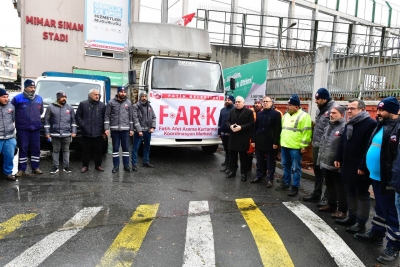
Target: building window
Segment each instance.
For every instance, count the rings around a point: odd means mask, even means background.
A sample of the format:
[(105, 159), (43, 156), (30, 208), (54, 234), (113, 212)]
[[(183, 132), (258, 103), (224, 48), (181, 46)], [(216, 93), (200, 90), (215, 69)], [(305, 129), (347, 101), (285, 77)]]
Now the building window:
[(121, 59), (123, 58), (123, 54), (121, 53), (117, 53), (101, 51), (88, 49), (85, 49), (85, 55), (90, 56), (104, 57), (108, 58)]
[(4, 70), (4, 74), (5, 76), (9, 76), (9, 71), (8, 70)]
[(0, 75), (3, 75), (3, 70), (0, 70)]
[(123, 58), (123, 54), (121, 53), (114, 53), (114, 58), (118, 59), (122, 59)]
[(85, 52), (86, 50), (86, 55), (91, 56), (102, 56), (102, 52), (101, 51), (86, 49)]

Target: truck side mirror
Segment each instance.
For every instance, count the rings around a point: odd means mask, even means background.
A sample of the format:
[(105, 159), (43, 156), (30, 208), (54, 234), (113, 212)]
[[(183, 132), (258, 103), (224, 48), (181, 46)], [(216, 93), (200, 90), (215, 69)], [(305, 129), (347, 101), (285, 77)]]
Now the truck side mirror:
[(236, 79), (234, 78), (230, 78), (230, 89), (231, 91), (235, 90), (236, 83)]
[(136, 84), (136, 70), (130, 70), (129, 72), (128, 70), (128, 74), (129, 84), (133, 85)]

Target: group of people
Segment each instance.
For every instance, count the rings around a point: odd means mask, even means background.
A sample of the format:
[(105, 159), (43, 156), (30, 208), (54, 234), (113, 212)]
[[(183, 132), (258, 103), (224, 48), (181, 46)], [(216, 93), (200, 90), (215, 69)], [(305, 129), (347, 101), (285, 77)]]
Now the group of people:
[[(60, 149), (63, 154), (63, 171), (70, 174), (72, 171), (69, 165), (69, 149), (72, 139), (76, 137), (78, 125), (81, 129), (82, 141), (82, 165), (81, 173), (86, 173), (89, 169), (89, 163), (92, 153), (94, 158), (95, 170), (104, 172), (102, 165), (103, 143), (107, 135), (111, 136), (113, 148), (113, 166), (112, 173), (118, 172), (120, 163), (119, 151), (122, 146), (123, 168), (126, 172), (138, 171), (138, 160), (137, 156), (140, 145), (143, 141), (143, 167), (151, 168), (155, 167), (149, 161), (151, 133), (153, 133), (156, 126), (156, 117), (145, 92), (140, 94), (138, 102), (133, 104), (128, 100), (125, 87), (118, 87), (116, 96), (106, 106), (100, 99), (100, 92), (96, 89), (90, 89), (88, 99), (79, 103), (76, 113), (71, 105), (67, 104), (67, 93), (59, 90), (56, 94), (56, 100), (47, 107), (44, 118), (44, 130), (46, 138), (52, 145), (52, 156), (53, 162), (50, 173), (54, 174), (60, 171)], [(0, 152), (3, 158), (3, 173), (5, 179), (14, 181), (19, 177), (26, 176), (29, 151), (32, 174), (43, 174), (39, 167), (40, 161), (40, 130), (42, 126), (41, 116), (44, 112), (43, 99), (36, 93), (36, 86), (33, 80), (27, 79), (24, 83), (24, 91), (9, 101), (7, 91), (0, 87), (0, 104), (2, 116), (0, 120)], [(19, 150), (18, 171), (15, 175), (12, 174), (14, 157), (17, 146)], [(132, 159), (130, 167), (129, 137), (133, 135)]]
[[(316, 202), (320, 212), (330, 212), (336, 224), (346, 226), (346, 231), (352, 234), (359, 241), (382, 246), (385, 235), (387, 240), (386, 246), (376, 260), (382, 263), (391, 263), (398, 259), (400, 247), (400, 233), (399, 229), (400, 213), (400, 132), (399, 101), (394, 97), (388, 97), (378, 102), (376, 120), (372, 119), (366, 109), (365, 103), (359, 99), (350, 99), (346, 107), (335, 103), (327, 89), (321, 87), (314, 96), (319, 110), (313, 123), (309, 114), (302, 110), (299, 97), (293, 94), (288, 101), (287, 111), (282, 117), (274, 108), (272, 99), (266, 95), (262, 100), (262, 109), (258, 107), (260, 100), (256, 100), (252, 110), (245, 107), (243, 98), (238, 95), (234, 104), (233, 96), (226, 96), (225, 106), (220, 113), (218, 132), (225, 150), (225, 159), (220, 170), (226, 172), (226, 178), (232, 178), (236, 176), (238, 153), (240, 157), (242, 182), (247, 180), (247, 173), (250, 169), (248, 158), (249, 145), (255, 147), (256, 162), (256, 176), (252, 183), (259, 183), (266, 175), (268, 188), (272, 187), (274, 177), (275, 159), (280, 147), (283, 175), (281, 183), (275, 190), (290, 191), (289, 196), (296, 197), (300, 185), (302, 156), (312, 141), (313, 167), (315, 175), (314, 190), (310, 195), (302, 198), (303, 201)], [(371, 185), (375, 196), (375, 213), (371, 223), (373, 228), (366, 230), (366, 224), (369, 219), (370, 203), (369, 189)], [(324, 195), (322, 191), (324, 180), (326, 185)]]

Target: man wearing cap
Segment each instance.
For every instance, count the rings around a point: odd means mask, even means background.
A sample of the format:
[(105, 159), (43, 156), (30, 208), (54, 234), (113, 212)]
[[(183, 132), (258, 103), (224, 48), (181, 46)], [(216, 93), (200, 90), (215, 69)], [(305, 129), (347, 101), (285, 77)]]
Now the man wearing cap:
[(25, 170), (26, 172), (28, 157), (28, 149), (31, 153), (31, 168), (33, 174), (44, 174), (39, 168), (40, 156), (40, 130), (42, 126), (41, 119), (41, 115), (44, 111), (43, 106), (43, 101), (41, 96), (35, 94), (35, 81), (28, 79), (24, 81), (24, 89), (23, 93), (17, 95), (12, 99), (11, 103), (15, 108), (15, 124), (17, 132), (16, 134), (19, 151), (18, 171), (15, 176), (18, 177), (26, 176)]
[(106, 136), (104, 128), (104, 122), (106, 107), (104, 103), (100, 99), (100, 94), (98, 89), (93, 88), (89, 90), (88, 99), (80, 102), (76, 112), (76, 121), (81, 130), (82, 138), (82, 166), (81, 173), (87, 173), (92, 151), (94, 156), (95, 170), (100, 172), (104, 172), (102, 165), (102, 145)]
[(137, 157), (138, 151), (140, 144), (143, 139), (143, 161), (142, 166), (148, 168), (153, 168), (154, 166), (149, 162), (151, 135), (154, 131), (156, 126), (156, 116), (153, 109), (148, 100), (146, 91), (139, 94), (139, 100), (133, 107), (133, 120), (135, 132), (134, 133), (134, 137), (132, 149), (132, 169), (137, 172), (137, 164), (138, 160)]
[[(317, 163), (318, 154), (321, 143), (321, 139), (324, 134), (325, 128), (329, 124), (330, 118), (330, 109), (335, 105), (335, 101), (330, 98), (329, 91), (325, 88), (319, 88), (315, 95), (315, 103), (317, 104), (319, 111), (315, 118), (315, 122), (313, 130), (313, 136), (312, 143), (313, 147), (312, 151), (313, 159), (313, 168), (315, 176), (314, 185), (314, 190), (311, 195), (303, 198), (303, 201), (316, 202), (320, 201), (321, 197), (324, 178), (323, 171)], [(316, 206), (324, 206), (327, 204), (324, 200), (325, 203), (320, 203)], [(326, 190), (324, 195), (325, 199), (327, 191)]]
[(57, 100), (55, 101), (47, 107), (45, 115), (45, 126), (44, 124), (45, 134), (46, 138), (51, 139), (52, 146), (53, 150), (52, 156), (53, 160), (53, 166), (50, 172), (52, 174), (59, 172), (59, 158), (60, 148), (63, 152), (63, 171), (67, 173), (72, 173), (69, 164), (69, 155), (70, 157), (69, 149), (72, 138), (76, 136), (76, 132), (75, 113), (73, 107), (66, 103), (67, 99), (65, 92), (59, 91), (56, 95)]
[[(312, 124), (310, 115), (301, 109), (299, 95), (293, 94), (288, 101), (288, 110), (282, 118), (282, 130), (280, 139), (281, 147), (281, 161), (283, 168), (283, 180), (281, 184), (275, 188), (276, 190), (283, 191), (290, 191), (289, 196), (293, 197), (297, 195), (300, 184), (300, 180), (302, 173), (301, 166), (302, 154), (306, 152), (306, 148), (310, 145), (312, 133)], [(293, 183), (292, 180), (292, 169), (293, 171)]]
[(226, 123), (230, 130), (229, 147), (230, 154), (229, 167), (229, 171), (225, 178), (232, 178), (236, 176), (236, 172), (238, 167), (237, 163), (238, 159), (238, 154), (240, 155), (240, 159), (241, 181), (247, 181), (248, 165), (248, 160), (247, 151), (249, 147), (252, 129), (254, 122), (253, 112), (249, 109), (245, 107), (245, 101), (243, 97), (237, 95), (235, 103), (235, 109), (232, 109), (229, 115), (228, 119)]
[(338, 169), (334, 165), (334, 161), (339, 143), (345, 127), (345, 107), (340, 105), (334, 105), (330, 111), (330, 121), (324, 130), (324, 134), (320, 140), (319, 152), (317, 160), (317, 164), (323, 172), (326, 183), (326, 189), (328, 192), (327, 205), (320, 208), (319, 210), (323, 212), (332, 212), (331, 218), (338, 219), (342, 219), (346, 217), (348, 208), (346, 192), (344, 185), (341, 179), (341, 175)]
[(15, 131), (14, 125), (15, 117), (15, 109), (13, 105), (9, 102), (8, 98), (8, 94), (4, 88), (0, 88), (0, 111), (1, 115), (0, 126), (0, 152), (3, 157), (3, 164), (2, 168), (3, 170), (4, 178), (11, 181), (15, 181), (16, 179), (14, 175), (12, 175), (14, 154), (16, 146)]
[(399, 103), (395, 97), (387, 97), (379, 102), (377, 108), (377, 115), (378, 125), (374, 130), (369, 141), (368, 150), (366, 156), (366, 163), (369, 173), (375, 198), (375, 214), (371, 222), (372, 228), (364, 233), (365, 229), (365, 225), (360, 225), (359, 229), (364, 231), (359, 231), (353, 236), (359, 241), (381, 245), (385, 236), (387, 241), (386, 247), (376, 260), (384, 264), (396, 261), (398, 257), (400, 248), (400, 241), (399, 222), (395, 202), (395, 191), (391, 183), (391, 173), (392, 165), (396, 156), (398, 143), (396, 135), (400, 128), (400, 119), (398, 114), (399, 108)]
[(267, 167), (268, 169), (267, 184), (267, 188), (272, 188), (274, 176), (276, 166), (275, 162), (275, 158), (277, 155), (280, 142), (281, 126), (281, 117), (280, 113), (272, 108), (272, 99), (268, 96), (263, 97), (263, 110), (257, 113), (257, 116), (254, 127), (252, 141), (252, 146), (255, 146), (257, 162), (257, 171), (256, 178), (250, 182), (253, 183), (257, 183), (261, 182), (262, 178), (265, 174)]
[(123, 159), (124, 171), (129, 172), (133, 171), (129, 165), (129, 136), (133, 136), (132, 104), (130, 100), (126, 96), (126, 92), (125, 87), (121, 86), (117, 88), (117, 93), (114, 99), (110, 100), (107, 105), (104, 124), (105, 132), (108, 136), (110, 130), (111, 130), (111, 134), (113, 149), (113, 166), (112, 173), (116, 173), (119, 169), (120, 159), (119, 151), (121, 145)]
[(365, 156), (368, 149), (368, 143), (372, 132), (376, 126), (376, 121), (369, 117), (369, 113), (365, 111), (365, 104), (362, 100), (354, 98), (349, 100), (347, 108), (348, 120), (341, 138), (335, 158), (334, 164), (336, 168), (340, 168), (341, 177), (346, 189), (348, 205), (348, 217), (341, 219), (336, 219), (335, 223), (340, 225), (349, 226), (345, 231), (353, 233), (365, 231), (365, 225), (369, 218), (370, 206), (370, 196), (369, 191), (370, 181), (367, 167), (365, 163)]
[(229, 166), (229, 146), (228, 148), (229, 140), (229, 127), (225, 124), (228, 119), (230, 111), (234, 108), (234, 104), (235, 100), (233, 95), (227, 95), (225, 99), (225, 107), (221, 109), (219, 118), (218, 123), (218, 137), (221, 138), (225, 154), (225, 159), (223, 163), (221, 164), (222, 168), (220, 170), (221, 172), (225, 172), (228, 170)]

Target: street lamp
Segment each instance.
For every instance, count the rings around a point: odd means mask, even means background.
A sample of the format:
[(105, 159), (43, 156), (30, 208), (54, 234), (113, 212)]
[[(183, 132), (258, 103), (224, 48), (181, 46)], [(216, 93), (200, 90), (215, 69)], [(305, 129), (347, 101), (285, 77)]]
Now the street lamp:
[(278, 33), (278, 52), (277, 61), (277, 65), (279, 68), (280, 58), (280, 54), (281, 42), (281, 38), (283, 33), (290, 28), (294, 27), (294, 26), (298, 23), (294, 22), (287, 27), (281, 32), (280, 33), (279, 35)]

